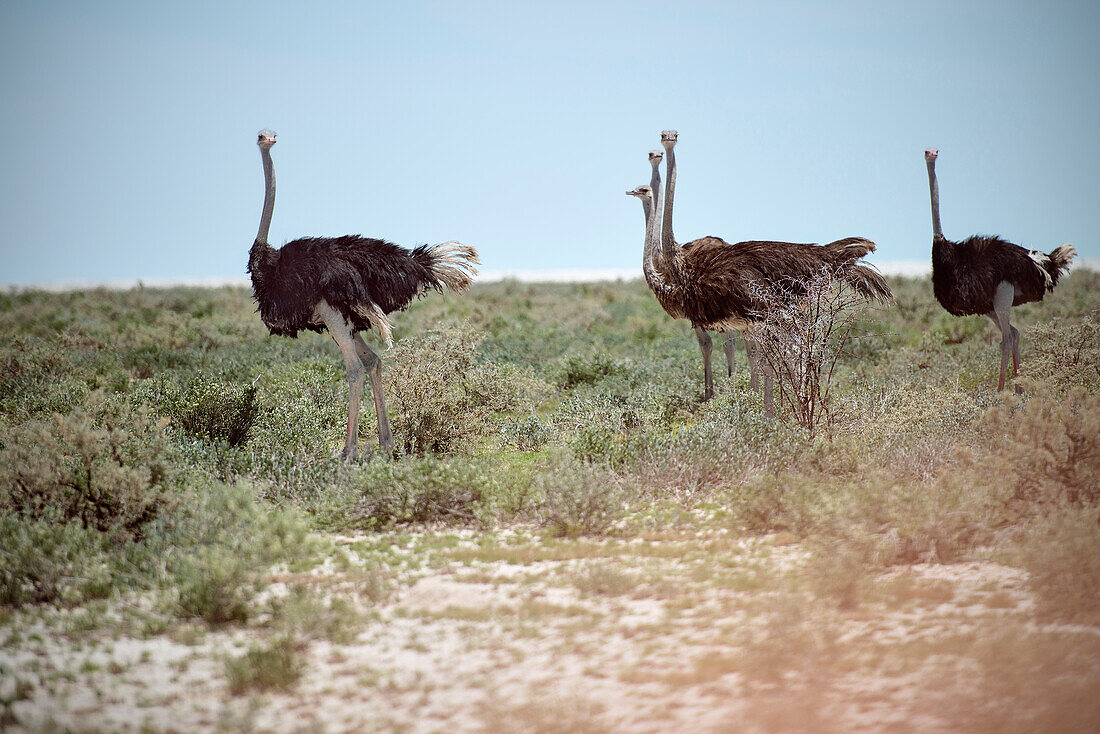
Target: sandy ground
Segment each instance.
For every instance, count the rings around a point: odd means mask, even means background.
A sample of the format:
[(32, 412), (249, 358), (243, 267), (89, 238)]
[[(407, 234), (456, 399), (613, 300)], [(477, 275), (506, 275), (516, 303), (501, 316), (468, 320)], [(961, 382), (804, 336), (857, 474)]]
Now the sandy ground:
[[(0, 633), (0, 665), (8, 674), (0, 684), (5, 724), (10, 731), (535, 732), (854, 732), (1006, 731), (1018, 721), (1020, 731), (1095, 731), (1100, 718), (1100, 629), (1042, 622), (1023, 572), (989, 562), (913, 566), (866, 579), (860, 602), (845, 609), (832, 598), (814, 594), (799, 547), (771, 539), (744, 540), (720, 533), (626, 541), (547, 541), (532, 535), (490, 540), (473, 533), (442, 532), (412, 536), (340, 538), (337, 545), (346, 560), (306, 574), (282, 574), (268, 594), (277, 598), (293, 587), (353, 602), (362, 621), (349, 641), (310, 635), (300, 648), (306, 671), (291, 689), (229, 693), (225, 663), (271, 635), (261, 620), (228, 631), (171, 621), (165, 630), (138, 635), (124, 614), (114, 624), (82, 625), (79, 613), (21, 612)], [(369, 599), (362, 569), (375, 566), (385, 553), (392, 590), (382, 602)], [(1051, 675), (1052, 666), (1065, 666), (1067, 681)]]

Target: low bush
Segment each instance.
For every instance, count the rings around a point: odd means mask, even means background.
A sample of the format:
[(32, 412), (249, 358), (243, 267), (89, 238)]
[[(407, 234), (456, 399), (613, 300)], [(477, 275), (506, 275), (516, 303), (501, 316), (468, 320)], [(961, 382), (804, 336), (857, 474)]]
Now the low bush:
[(988, 438), (972, 458), (976, 471), (984, 476), (996, 477), (1012, 489), (1014, 499), (1029, 506), (1066, 501), (1077, 504), (1100, 505), (1100, 396), (1089, 395), (1079, 386), (1062, 397), (1046, 390), (1024, 402), (1012, 399), (986, 413), (980, 424)]
[(539, 451), (555, 434), (554, 426), (548, 421), (535, 416), (530, 416), (525, 420), (506, 423), (500, 428), (501, 443), (521, 451)]
[(186, 434), (213, 442), (224, 442), (231, 446), (242, 446), (247, 442), (260, 415), (260, 408), (257, 398), (256, 384), (241, 386), (227, 384), (204, 375), (194, 379), (183, 388), (167, 387), (161, 395), (162, 414), (171, 419), (173, 425)]
[(1038, 595), (1041, 610), (1049, 615), (1086, 624), (1100, 624), (1100, 507), (1083, 507), (1064, 504), (1049, 509), (1046, 513), (1030, 522), (1015, 548), (1008, 553), (1009, 560), (1019, 563), (1029, 572), (1029, 583)]
[[(167, 580), (177, 591), (176, 609), (182, 616), (200, 618), (212, 624), (246, 620), (251, 614), (251, 599), (264, 582), (268, 571), (277, 561), (308, 565), (317, 558), (319, 547), (310, 535), (303, 519), (294, 512), (258, 504), (249, 487), (199, 482), (191, 490), (172, 523), (157, 539), (166, 548), (175, 548), (166, 564)], [(150, 541), (150, 551), (158, 547)]]
[(456, 459), (447, 460), (430, 456), (422, 458), (411, 457), (394, 462), (372, 462), (355, 476), (355, 486), (333, 496), (319, 510), (319, 522), (327, 527), (345, 529), (376, 529), (411, 523), (473, 524), (490, 522), (496, 483), (483, 463), (475, 460)]
[(555, 535), (566, 537), (598, 536), (607, 534), (615, 523), (625, 516), (627, 505), (627, 494), (618, 480), (611, 472), (594, 465), (558, 460), (550, 469), (538, 476), (537, 485), (544, 497), (538, 511), (543, 524), (551, 528)]
[(611, 375), (620, 374), (625, 371), (622, 365), (603, 353), (597, 353), (590, 356), (571, 355), (562, 359), (560, 373), (557, 379), (558, 386), (567, 389), (582, 385), (593, 384)]
[(300, 679), (306, 669), (306, 662), (303, 655), (305, 645), (290, 636), (280, 636), (265, 644), (253, 645), (242, 656), (226, 661), (225, 670), (229, 692), (233, 695), (241, 695), (251, 691), (288, 690)]
[(1026, 329), (1022, 339), (1029, 347), (1025, 361), (1021, 366), (1021, 376), (1033, 389), (1063, 390), (1079, 386), (1094, 395), (1100, 394), (1100, 310), (1086, 315), (1082, 320), (1055, 319)]
[(471, 442), (491, 432), (496, 415), (503, 411), (530, 411), (545, 390), (544, 385), (527, 371), (511, 365), (476, 364), (477, 348), (481, 338), (468, 328), (451, 327), (404, 339), (395, 346), (384, 373), (395, 444), (404, 454), (422, 456), (426, 453), (450, 453), (460, 444)]
[(151, 424), (145, 413), (131, 410), (126, 403), (107, 399), (101, 392), (90, 397), (88, 412), (81, 408), (69, 415), (55, 415), (51, 422), (32, 421), (12, 428), (0, 453), (0, 512), (62, 525), (75, 521), (88, 528), (109, 534), (117, 540), (142, 538), (146, 525), (161, 516), (170, 514), (179, 496), (168, 458), (167, 444), (160, 430)]
[(75, 522), (58, 524), (0, 513), (0, 605), (19, 605), (35, 603), (73, 603), (105, 596), (112, 582), (108, 562), (109, 543), (104, 535)]

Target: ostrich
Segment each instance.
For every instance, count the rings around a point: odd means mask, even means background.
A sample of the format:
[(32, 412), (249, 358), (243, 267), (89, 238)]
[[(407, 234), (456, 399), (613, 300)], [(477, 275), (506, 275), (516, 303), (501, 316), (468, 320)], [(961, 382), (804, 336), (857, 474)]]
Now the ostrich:
[[(760, 241), (748, 241), (731, 244), (717, 237), (704, 237), (678, 246), (673, 235), (672, 218), (676, 168), (674, 149), (678, 136), (675, 131), (662, 131), (662, 144), (666, 152), (668, 189), (665, 193), (659, 252), (656, 226), (648, 227), (646, 247), (653, 261), (646, 279), (669, 316), (689, 320), (696, 332), (704, 362), (705, 400), (714, 395), (710, 360), (712, 348), (708, 329), (725, 333), (739, 331), (744, 336), (767, 308), (759, 292), (760, 286), (803, 283), (821, 270), (839, 271), (843, 279), (865, 297), (885, 301), (892, 297), (888, 284), (875, 270), (854, 262), (875, 248), (874, 243), (864, 238), (850, 237), (823, 245)], [(746, 341), (754, 390), (759, 385), (760, 357), (750, 338)], [(770, 414), (772, 410), (772, 376), (764, 369), (764, 404)], [(627, 193), (645, 200), (646, 192), (636, 189)], [(647, 195), (652, 201), (657, 198), (651, 188)]]
[[(647, 283), (666, 312), (675, 319), (685, 318), (673, 300), (662, 297), (651, 274), (660, 268), (667, 273), (678, 265), (675, 256), (670, 257), (665, 250), (657, 252), (655, 247), (653, 252), (646, 255), (643, 270)], [(658, 150), (648, 152), (652, 170), (650, 185), (651, 194), (649, 198), (642, 198), (643, 207), (647, 229), (650, 223), (651, 210), (660, 207), (660, 179), (659, 166), (663, 158), (663, 153)], [(704, 359), (705, 383), (708, 387), (704, 397), (709, 400), (713, 395), (710, 357), (713, 349), (713, 343), (708, 333), (703, 329), (696, 327), (695, 331)], [(723, 348), (727, 362), (727, 376), (732, 377), (735, 365), (735, 351), (734, 332), (730, 330), (723, 330)], [(662, 223), (656, 223), (657, 233), (663, 232)], [(665, 226), (671, 227), (671, 219), (664, 218)], [(657, 237), (663, 241), (663, 235), (658, 233)], [(645, 269), (647, 264), (652, 266), (650, 270)], [(670, 178), (670, 193), (673, 184)], [(632, 195), (639, 195), (632, 192), (626, 192)]]
[(926, 149), (924, 153), (929, 179), (932, 214), (933, 239), (932, 246), (932, 278), (935, 297), (944, 309), (955, 316), (986, 315), (996, 324), (1001, 333), (1001, 359), (998, 391), (1003, 391), (1010, 354), (1013, 365), (1013, 376), (1017, 375), (1019, 363), (1019, 331), (1009, 323), (1011, 307), (1025, 303), (1042, 301), (1047, 290), (1051, 292), (1077, 252), (1071, 244), (1063, 244), (1047, 254), (1034, 250), (1030, 251), (996, 236), (975, 235), (961, 242), (948, 241), (942, 234), (939, 212), (939, 189), (935, 171), (938, 149)]
[(429, 289), (462, 291), (469, 287), (478, 259), (475, 248), (452, 241), (430, 247), (419, 246), (411, 251), (383, 240), (353, 235), (323, 238), (311, 237), (296, 239), (275, 250), (267, 242), (275, 195), (275, 181), (270, 149), (276, 142), (274, 131), (260, 130), (257, 142), (261, 155), (265, 179), (265, 197), (259, 228), (249, 256), (248, 269), (261, 318), (271, 334), (295, 338), (300, 330), (328, 331), (339, 347), (345, 362), (350, 393), (347, 435), (341, 458), (350, 461), (358, 455), (358, 417), (364, 378), (369, 376), (378, 424), (380, 448), (384, 456), (392, 455), (393, 439), (383, 395), (380, 360), (359, 335), (360, 330), (375, 328), (386, 345), (392, 345), (392, 329), (387, 313), (405, 309), (413, 298), (422, 295)]

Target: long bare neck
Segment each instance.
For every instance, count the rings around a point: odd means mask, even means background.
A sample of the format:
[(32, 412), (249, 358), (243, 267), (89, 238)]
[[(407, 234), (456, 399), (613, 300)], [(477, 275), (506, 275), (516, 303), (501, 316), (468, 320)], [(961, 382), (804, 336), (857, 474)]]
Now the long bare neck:
[(932, 218), (933, 234), (934, 238), (943, 238), (940, 220), (939, 203), (939, 190), (938, 183), (935, 171), (935, 160), (927, 160), (926, 163), (928, 171), (930, 190)]
[(676, 182), (676, 162), (673, 148), (667, 148), (665, 156), (667, 163), (667, 190), (664, 195), (663, 208), (663, 218), (661, 234), (662, 249), (666, 255), (675, 250), (675, 239), (673, 234), (672, 219), (674, 193)]
[(274, 206), (276, 185), (270, 149), (261, 147), (261, 152), (265, 181), (265, 198), (259, 227), (256, 239), (258, 243), (268, 243), (268, 235)]
[(661, 180), (659, 171), (660, 159), (651, 160), (652, 170), (650, 185), (653, 193), (651, 202), (643, 199), (647, 214), (646, 218), (647, 234), (650, 223), (650, 212), (657, 211), (660, 206), (660, 198)]
[(656, 263), (660, 226), (660, 220), (657, 215), (656, 203), (659, 199), (661, 188), (661, 178), (655, 166), (651, 179), (652, 199), (649, 203), (643, 198), (643, 204), (647, 213), (643, 257), (643, 273), (647, 281), (651, 286), (664, 281), (664, 277), (659, 274)]

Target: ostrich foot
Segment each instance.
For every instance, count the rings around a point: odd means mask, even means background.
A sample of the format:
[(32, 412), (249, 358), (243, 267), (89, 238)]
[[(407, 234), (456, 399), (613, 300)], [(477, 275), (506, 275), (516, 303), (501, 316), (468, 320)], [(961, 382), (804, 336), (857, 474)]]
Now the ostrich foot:
[(358, 446), (346, 446), (339, 455), (339, 460), (351, 463), (357, 459), (359, 454), (358, 450)]

